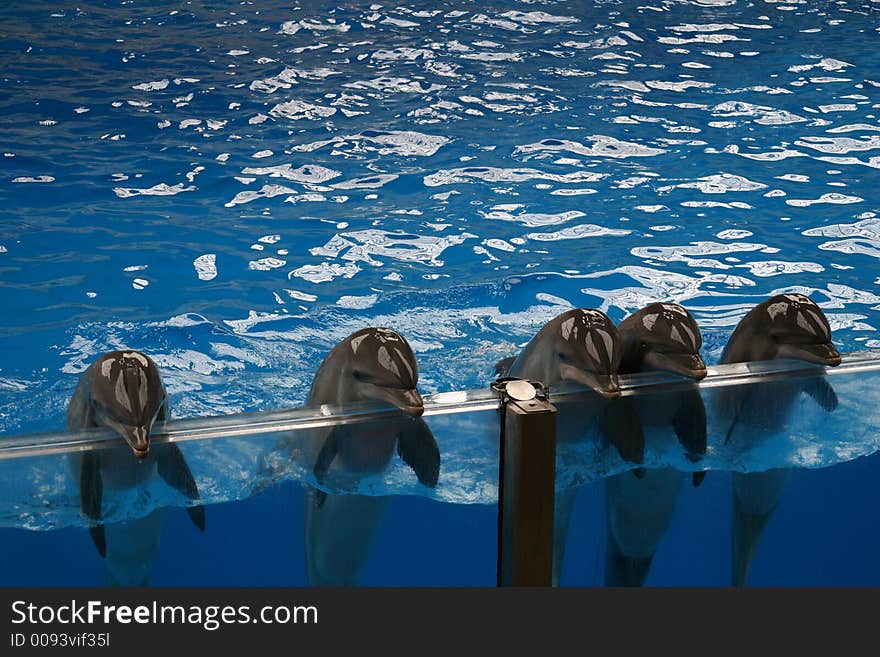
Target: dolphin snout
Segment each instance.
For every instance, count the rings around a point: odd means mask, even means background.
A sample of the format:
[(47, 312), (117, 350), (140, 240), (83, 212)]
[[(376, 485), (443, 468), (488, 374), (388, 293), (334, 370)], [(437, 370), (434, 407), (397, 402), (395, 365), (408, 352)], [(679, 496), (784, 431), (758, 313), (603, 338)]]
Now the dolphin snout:
[(600, 375), (596, 377), (597, 385), (593, 388), (600, 394), (607, 399), (615, 399), (621, 396), (621, 393), (619, 385), (619, 380), (617, 375), (608, 375), (606, 376)]
[(403, 397), (406, 407), (401, 409), (408, 413), (417, 417), (422, 415), (424, 412), (424, 403), (422, 398), (417, 389), (413, 388), (404, 392)]
[(703, 379), (707, 376), (708, 372), (704, 362), (700, 357), (701, 356), (696, 356), (696, 362), (695, 366), (691, 371), (691, 375), (695, 380), (699, 381)]
[(665, 371), (699, 381), (706, 377), (707, 371), (705, 364), (699, 354), (685, 353), (666, 353), (650, 350), (645, 357), (645, 363), (648, 368)]
[(149, 432), (149, 427), (145, 426), (136, 426), (132, 427), (123, 427), (122, 436), (130, 446), (137, 458), (142, 459), (148, 457), (150, 445), (149, 442), (150, 437)]
[(803, 360), (814, 364), (832, 367), (839, 365), (842, 360), (841, 355), (835, 346), (831, 342), (813, 345), (791, 344), (784, 344), (780, 345), (778, 356), (785, 358), (794, 358)]
[(616, 398), (620, 396), (619, 380), (616, 374), (600, 374), (580, 368), (568, 363), (562, 363), (559, 368), (560, 376), (562, 380), (579, 383), (592, 389), (605, 398), (610, 399)]
[(408, 414), (418, 417), (424, 413), (424, 404), (421, 396), (416, 388), (406, 389), (378, 388), (379, 398), (389, 403), (396, 408)]
[(833, 344), (829, 343), (826, 346), (828, 353), (825, 359), (825, 365), (830, 366), (838, 366), (842, 361), (841, 355), (837, 349)]

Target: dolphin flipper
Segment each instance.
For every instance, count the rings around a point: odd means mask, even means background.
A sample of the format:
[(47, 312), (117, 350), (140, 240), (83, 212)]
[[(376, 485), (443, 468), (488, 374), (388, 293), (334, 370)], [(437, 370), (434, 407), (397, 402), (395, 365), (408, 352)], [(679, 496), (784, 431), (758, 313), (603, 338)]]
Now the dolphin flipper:
[(821, 408), (827, 412), (833, 412), (837, 407), (839, 402), (836, 392), (828, 380), (823, 377), (815, 377), (806, 382), (804, 389), (807, 393)]
[[(322, 484), (333, 461), (338, 453), (343, 440), (348, 434), (348, 427), (345, 425), (335, 425), (324, 441), (313, 468), (313, 473), (318, 483)], [(327, 497), (327, 493), (319, 489), (313, 489), (315, 508), (320, 508), (324, 503)]]
[(699, 461), (705, 454), (707, 447), (707, 426), (705, 405), (699, 392), (694, 389), (680, 393), (679, 406), (672, 418), (672, 424), (679, 441), (686, 450), (688, 459), (694, 462)]
[[(695, 463), (701, 460), (707, 450), (707, 424), (705, 404), (700, 394), (696, 389), (681, 393), (680, 404), (672, 418), (672, 425), (681, 445), (685, 448), (687, 457), (690, 461)], [(706, 477), (706, 471), (693, 472), (692, 483), (694, 488), (698, 487)]]
[(327, 437), (317, 458), (313, 469), (313, 473), (318, 483), (322, 483), (330, 467), (338, 452), (345, 432), (347, 434), (347, 427), (344, 425), (335, 425)]
[[(154, 448), (157, 461), (158, 473), (165, 482), (192, 501), (198, 501), (200, 497), (196, 482), (179, 447), (171, 442)], [(187, 507), (187, 512), (194, 525), (201, 531), (205, 531), (205, 511), (203, 506), (199, 504)]]
[(495, 372), (500, 376), (506, 376), (517, 357), (518, 356), (511, 356), (500, 360), (495, 364)]
[(754, 384), (737, 386), (730, 389), (723, 388), (718, 390), (713, 398), (714, 404), (713, 409), (716, 416), (730, 420), (730, 424), (725, 434), (724, 445), (729, 444), (741, 419), (741, 415), (748, 407), (753, 388), (758, 386)]
[(430, 488), (436, 487), (438, 481), (440, 468), (440, 452), (433, 434), (425, 421), (420, 418), (413, 418), (408, 421), (398, 437), (397, 451), (402, 460), (414, 471), (420, 483)]
[[(643, 429), (634, 400), (630, 397), (624, 397), (608, 402), (603, 410), (601, 421), (601, 427), (607, 438), (617, 449), (623, 459), (628, 462), (639, 464), (644, 462), (645, 439)], [(640, 473), (635, 473), (638, 478)]]
[(100, 471), (98, 456), (93, 451), (88, 451), (83, 455), (80, 470), (80, 488), (81, 508), (84, 515), (90, 520), (96, 523), (89, 530), (90, 534), (97, 549), (102, 558), (106, 557), (106, 541), (104, 527), (100, 521), (101, 513), (103, 486)]

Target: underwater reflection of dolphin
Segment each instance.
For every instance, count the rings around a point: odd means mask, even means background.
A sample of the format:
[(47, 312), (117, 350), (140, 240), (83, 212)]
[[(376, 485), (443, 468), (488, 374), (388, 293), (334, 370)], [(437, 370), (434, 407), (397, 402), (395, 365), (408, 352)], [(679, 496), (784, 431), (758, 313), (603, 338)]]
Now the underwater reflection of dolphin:
[[(790, 358), (798, 359), (823, 366), (837, 366), (842, 358), (832, 342), (830, 326), (822, 310), (808, 297), (798, 294), (781, 294), (764, 301), (749, 312), (737, 325), (722, 354), (721, 363), (732, 363)], [(826, 411), (834, 411), (838, 402), (834, 390), (824, 377), (815, 377), (722, 388), (714, 398), (714, 406), (718, 415), (730, 423), (726, 435), (726, 443), (735, 438), (749, 445), (768, 435), (783, 431), (794, 403), (803, 392), (807, 393)], [(784, 491), (791, 474), (787, 467), (760, 472), (733, 473), (732, 583), (736, 586), (744, 585), (761, 536)]]
[[(548, 386), (566, 381), (583, 384), (591, 390), (572, 401), (553, 404), (557, 407), (557, 435), (559, 441), (576, 441), (586, 433), (592, 423), (598, 419), (609, 439), (627, 460), (641, 462), (644, 445), (635, 413), (625, 404), (608, 405), (607, 400), (620, 397), (617, 373), (621, 355), (617, 328), (602, 311), (588, 309), (573, 309), (565, 312), (545, 324), (517, 356), (500, 361), (495, 368), (500, 375), (539, 381)], [(565, 489), (557, 492), (555, 497), (553, 585), (558, 584), (570, 520), (577, 489)]]
[[(145, 517), (107, 525), (102, 522), (102, 503), (105, 489), (128, 489), (143, 485), (156, 473), (190, 500), (199, 500), (198, 488), (179, 448), (171, 442), (150, 447), (150, 435), (154, 422), (165, 420), (168, 415), (168, 402), (157, 366), (148, 356), (136, 351), (115, 351), (103, 355), (88, 367), (80, 379), (68, 407), (67, 431), (93, 427), (107, 427), (120, 434), (130, 449), (114, 448), (84, 452), (71, 458), (71, 464), (77, 472), (83, 514), (92, 522), (90, 533), (96, 547), (105, 561), (108, 583), (122, 585), (147, 585), (157, 551), (163, 522), (163, 509), (158, 509)], [(205, 512), (201, 505), (187, 507), (191, 520), (203, 532), (205, 525)]]
[[(668, 467), (645, 471), (643, 477), (634, 477), (628, 472), (606, 478), (606, 501), (607, 539), (605, 573), (605, 584), (609, 586), (640, 586), (644, 581), (655, 552), (671, 521), (683, 473), (675, 468)], [(619, 374), (632, 374), (655, 370), (667, 371), (696, 380), (704, 378), (707, 370), (699, 354), (702, 341), (698, 325), (688, 311), (678, 304), (654, 303), (635, 313), (623, 321), (618, 328), (622, 350)], [(641, 422), (646, 427), (672, 427), (691, 460), (698, 461), (706, 451), (706, 412), (700, 392), (695, 388), (639, 396), (636, 402)], [(699, 485), (704, 473), (694, 473), (694, 486)]]
[[(313, 430), (308, 437), (311, 452), (315, 455), (314, 474), (318, 483), (330, 485), (340, 482), (356, 483), (363, 476), (380, 473), (386, 469), (395, 452), (412, 468), (421, 483), (432, 488), (437, 485), (440, 468), (440, 453), (433, 435), (421, 416), (424, 409), (422, 399), (417, 389), (418, 373), (415, 357), (407, 341), (396, 332), (386, 328), (368, 328), (357, 331), (338, 344), (323, 361), (314, 378), (307, 406), (333, 405), (343, 408), (353, 403), (372, 400), (385, 403), (400, 410), (396, 414), (379, 419)], [(385, 509), (390, 501), (390, 497), (353, 494), (330, 494), (309, 486), (306, 494), (305, 537), (308, 581), (313, 585), (356, 585), (366, 564)]]

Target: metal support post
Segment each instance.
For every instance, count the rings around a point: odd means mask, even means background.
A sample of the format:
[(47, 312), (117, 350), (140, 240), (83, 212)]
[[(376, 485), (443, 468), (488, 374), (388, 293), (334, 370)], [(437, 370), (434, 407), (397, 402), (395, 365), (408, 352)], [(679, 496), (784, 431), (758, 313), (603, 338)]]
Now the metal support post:
[(556, 443), (556, 410), (549, 402), (542, 384), (521, 380), (500, 379), (493, 386), (502, 398), (499, 477), (498, 586), (552, 586)]

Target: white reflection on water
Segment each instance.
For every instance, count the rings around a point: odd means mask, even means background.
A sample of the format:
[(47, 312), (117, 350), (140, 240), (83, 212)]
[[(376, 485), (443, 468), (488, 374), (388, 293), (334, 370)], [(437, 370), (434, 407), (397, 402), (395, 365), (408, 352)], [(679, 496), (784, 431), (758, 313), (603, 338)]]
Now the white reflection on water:
[[(47, 353), (39, 366), (17, 359), (5, 364), (7, 379), (34, 381), (61, 368), (62, 353), (84, 326), (106, 327), (121, 317), (136, 326), (192, 310), (211, 317), (211, 326), (241, 330), (298, 321), (332, 307), (334, 327), (398, 320), (425, 343), (470, 356), (429, 359), (431, 385), (450, 390), (535, 327), (529, 321), (498, 323), (533, 306), (602, 305), (617, 319), (650, 301), (675, 300), (695, 307), (721, 341), (731, 322), (713, 324), (712, 309), (744, 309), (780, 289), (801, 289), (837, 313), (842, 347), (862, 346), (878, 316), (876, 258), (880, 257), (875, 211), (880, 199), (869, 175), (880, 166), (876, 90), (880, 83), (872, 2), (739, 4), (727, 1), (597, 4), (588, 18), (570, 4), (517, 6), (494, 0), (462, 8), (432, 1), (416, 5), (303, 7), (294, 12), (281, 2), (179, 10), (175, 16), (148, 4), (76, 15), (88, 43), (75, 42), (39, 7), (2, 7), (4, 76), (16, 83), (16, 97), (34, 100), (6, 107), (2, 295), (10, 308), (0, 325), (7, 353)], [(538, 271), (547, 272), (515, 312), (461, 313), (449, 335), (431, 330), (462, 292)], [(158, 338), (129, 329), (102, 338), (97, 328), (89, 336), (96, 349), (135, 341), (146, 350), (168, 351)], [(405, 317), (382, 309), (397, 294), (415, 294), (414, 305), (433, 303), (438, 310)], [(134, 262), (148, 264), (149, 280), (112, 275)], [(467, 296), (466, 308), (494, 308), (488, 292)], [(297, 376), (306, 376), (316, 353), (299, 360)], [(185, 349), (217, 357), (203, 343)], [(300, 337), (289, 330), (276, 338), (285, 344)], [(125, 42), (119, 42), (119, 19), (127, 21)], [(236, 404), (245, 409), (258, 398), (245, 395)], [(189, 410), (211, 410), (206, 396)], [(260, 357), (275, 374), (282, 362)], [(260, 239), (282, 234), (283, 245)], [(39, 72), (54, 71), (51, 85)]]

